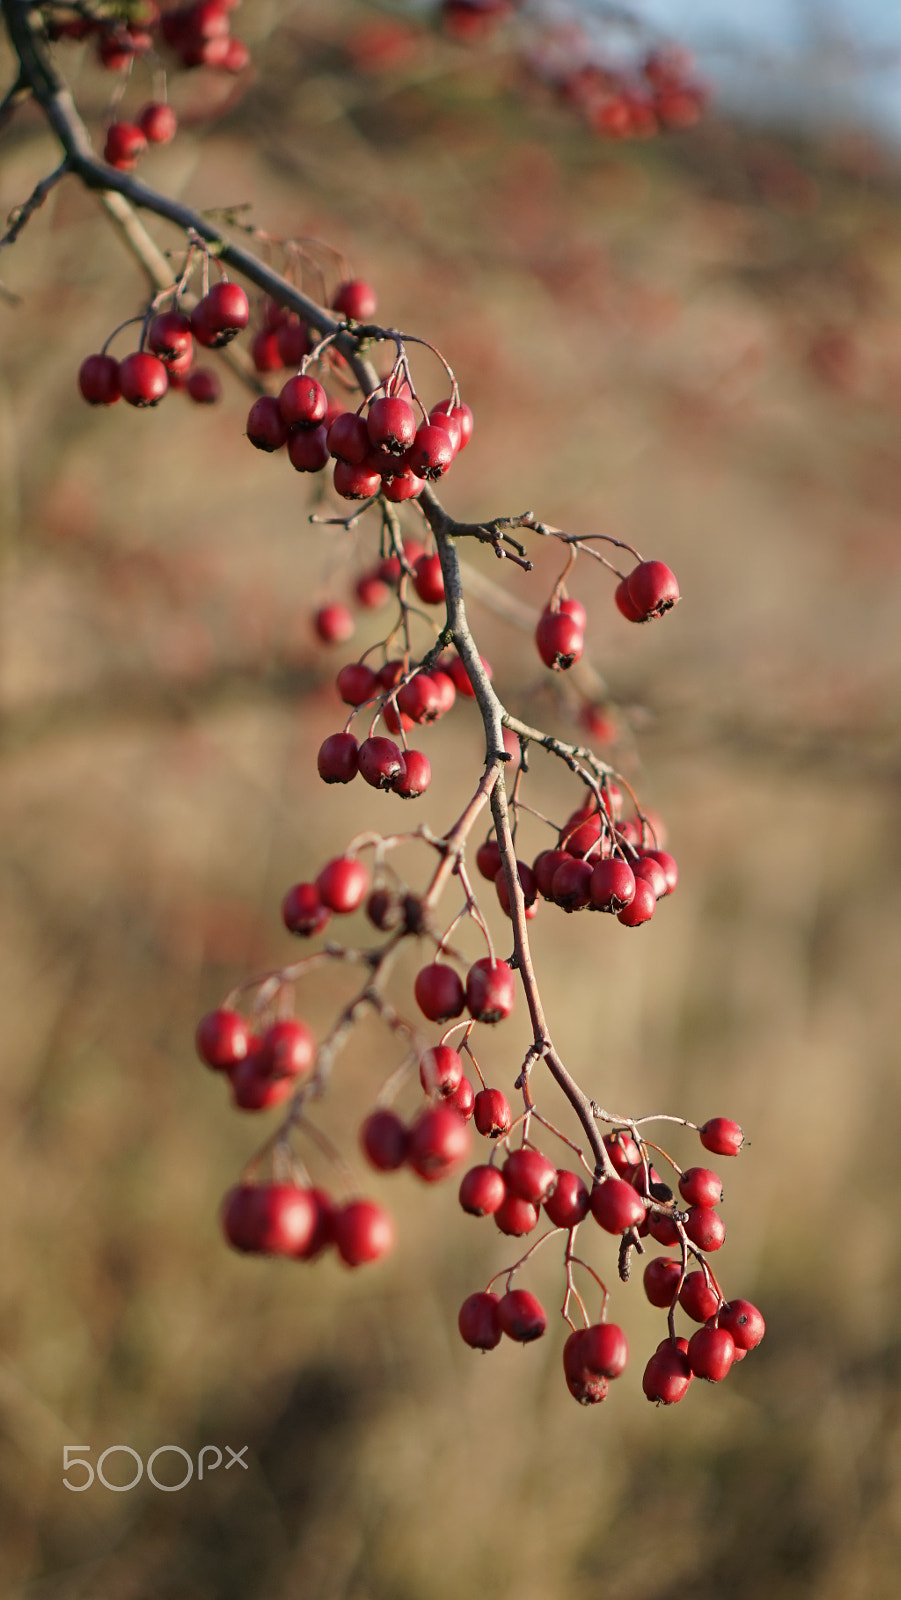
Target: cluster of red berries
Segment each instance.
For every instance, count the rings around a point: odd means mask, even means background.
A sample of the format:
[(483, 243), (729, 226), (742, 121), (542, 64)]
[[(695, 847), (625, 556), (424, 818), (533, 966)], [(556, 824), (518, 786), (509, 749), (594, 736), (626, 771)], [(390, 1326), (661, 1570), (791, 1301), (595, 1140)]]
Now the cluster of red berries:
[[(250, 352), (255, 369), (261, 374), (273, 373), (298, 368), (314, 347), (314, 339), (304, 321), (295, 313), (287, 310), (269, 297), (262, 301), (260, 309), (260, 324), (251, 341)], [(349, 278), (341, 282), (331, 298), (331, 309), (350, 322), (368, 321), (375, 313), (377, 304), (375, 290), (363, 279)], [(329, 353), (329, 357), (341, 365), (341, 359)], [(337, 415), (341, 407), (335, 407), (331, 419)]]
[[(579, 660), (582, 655), (587, 618), (584, 606), (576, 599), (556, 596), (540, 615), (536, 629), (535, 640), (539, 656), (545, 665), (553, 670), (567, 670)], [(632, 622), (646, 622), (662, 615), (676, 604), (681, 596), (675, 574), (663, 563), (658, 561), (641, 561), (628, 576), (622, 578), (615, 592), (616, 604), (622, 615)]]
[(221, 348), (235, 338), (249, 319), (249, 303), (242, 287), (224, 279), (210, 287), (187, 316), (175, 302), (171, 309), (144, 316), (139, 349), (119, 361), (107, 353), (108, 340), (101, 353), (86, 357), (79, 370), (79, 386), (83, 397), (92, 405), (113, 405), (120, 397), (133, 406), (144, 409), (159, 404), (170, 389), (185, 388), (194, 401), (206, 404), (217, 402), (222, 391), (218, 376), (212, 371), (194, 366), (194, 343), (210, 349)]

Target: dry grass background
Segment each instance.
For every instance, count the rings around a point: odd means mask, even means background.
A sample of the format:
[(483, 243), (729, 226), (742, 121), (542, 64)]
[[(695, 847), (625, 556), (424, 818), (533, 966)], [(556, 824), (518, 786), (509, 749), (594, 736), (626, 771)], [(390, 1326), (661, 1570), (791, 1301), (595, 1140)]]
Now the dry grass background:
[[(23, 304), (2, 310), (2, 705), (3, 1015), (0, 1456), (6, 1594), (29, 1600), (335, 1600), (666, 1599), (887, 1600), (897, 1592), (901, 1474), (897, 1204), (898, 728), (901, 309), (897, 172), (862, 143), (836, 137), (812, 148), (719, 122), (664, 147), (602, 149), (550, 106), (525, 98), (507, 66), (424, 52), (398, 77), (353, 72), (339, 44), (352, 7), (247, 12), (265, 70), (240, 106), (147, 161), (146, 176), (203, 204), (248, 200), (267, 229), (328, 238), (378, 283), (384, 317), (435, 339), (456, 365), (479, 432), (446, 487), (461, 517), (532, 508), (569, 529), (620, 533), (679, 572), (684, 604), (652, 631), (622, 624), (602, 572), (579, 573), (596, 662), (641, 731), (621, 752), (645, 799), (665, 815), (683, 876), (677, 896), (640, 934), (544, 913), (533, 927), (551, 1019), (568, 1060), (591, 1093), (615, 1106), (737, 1116), (753, 1142), (727, 1178), (725, 1284), (765, 1308), (768, 1340), (719, 1390), (701, 1385), (673, 1412), (652, 1411), (639, 1393), (641, 1355), (660, 1335), (637, 1283), (615, 1293), (634, 1363), (603, 1408), (582, 1413), (564, 1393), (558, 1337), (479, 1359), (457, 1342), (458, 1301), (507, 1259), (496, 1235), (403, 1176), (373, 1187), (396, 1202), (401, 1244), (393, 1260), (367, 1274), (243, 1261), (221, 1246), (215, 1208), (257, 1138), (192, 1057), (194, 1020), (241, 976), (294, 951), (277, 918), (281, 893), (372, 816), (396, 824), (392, 802), (317, 785), (312, 754), (336, 718), (332, 664), (310, 646), (310, 596), (339, 588), (353, 554), (335, 534), (308, 526), (303, 483), (240, 443), (247, 400), (232, 382), (215, 413), (170, 400), (153, 414), (95, 413), (73, 400), (78, 361), (141, 302), (141, 278), (84, 195), (61, 188), (3, 265)], [(220, 1473), (179, 1493), (69, 1494), (60, 1486), (62, 1445), (125, 1442), (147, 1456), (158, 1444), (250, 1443), (251, 1471)], [(437, 783), (416, 814), (442, 828), (472, 786), (479, 741), (464, 710), (429, 741)], [(330, 1117), (348, 1143), (389, 1063), (374, 1031), (347, 1054)], [(475, 606), (474, 620), (512, 700), (533, 703), (541, 683), (529, 642)], [(8, 149), (1, 199), (9, 207), (47, 166), (48, 146), (26, 115)], [(554, 567), (542, 553), (537, 577), (502, 573), (513, 592), (539, 605)], [(522, 1053), (522, 1020), (489, 1046), (498, 1076)], [(547, 1260), (531, 1281), (554, 1304), (558, 1278)], [(323, 1023), (338, 990), (327, 981), (310, 1012)], [(99, 106), (98, 77), (81, 66), (78, 89)], [(558, 776), (537, 768), (534, 789), (548, 804)]]

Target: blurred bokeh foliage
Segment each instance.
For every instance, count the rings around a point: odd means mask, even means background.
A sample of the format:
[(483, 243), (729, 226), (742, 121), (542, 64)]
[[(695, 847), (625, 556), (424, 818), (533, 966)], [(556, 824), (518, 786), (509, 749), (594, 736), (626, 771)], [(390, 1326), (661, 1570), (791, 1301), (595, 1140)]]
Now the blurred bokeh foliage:
[[(392, 1260), (364, 1274), (238, 1259), (220, 1241), (216, 1206), (261, 1136), (192, 1057), (193, 1024), (237, 980), (294, 953), (277, 915), (281, 893), (366, 824), (398, 826), (394, 798), (318, 785), (314, 751), (340, 715), (332, 676), (349, 652), (314, 649), (309, 610), (371, 559), (372, 542), (308, 524), (308, 484), (242, 443), (248, 398), (229, 374), (219, 410), (193, 408), (177, 394), (152, 413), (90, 411), (75, 396), (76, 367), (144, 298), (141, 273), (76, 184), (61, 186), (6, 258), (0, 429), (3, 572), (0, 726), (3, 895), (2, 1235), (0, 1411), (5, 1593), (35, 1600), (288, 1600), (564, 1599), (890, 1600), (900, 1557), (898, 1118), (901, 231), (897, 161), (845, 129), (811, 142), (712, 116), (694, 133), (627, 147), (601, 143), (526, 81), (503, 50), (477, 56), (419, 33), (387, 65), (366, 41), (371, 12), (337, 3), (248, 7), (242, 22), (257, 66), (248, 91), (220, 105), (196, 77), (180, 91), (183, 133), (144, 164), (147, 180), (203, 206), (247, 203), (268, 233), (326, 239), (377, 285), (384, 319), (435, 341), (455, 365), (478, 432), (447, 483), (446, 501), (461, 518), (532, 509), (573, 532), (609, 531), (676, 569), (684, 602), (654, 629), (631, 629), (614, 610), (609, 574), (579, 566), (572, 586), (590, 612), (590, 652), (621, 709), (613, 755), (666, 823), (683, 875), (677, 895), (641, 933), (544, 910), (532, 927), (547, 1007), (565, 1058), (587, 1090), (612, 1107), (737, 1117), (752, 1142), (726, 1173), (724, 1284), (765, 1309), (767, 1341), (719, 1390), (698, 1383), (680, 1408), (658, 1413), (640, 1395), (639, 1370), (663, 1330), (636, 1282), (613, 1291), (633, 1362), (602, 1408), (581, 1412), (564, 1391), (557, 1328), (538, 1345), (477, 1358), (455, 1335), (458, 1303), (512, 1256), (497, 1232), (405, 1175), (366, 1183), (396, 1209), (401, 1242)], [(221, 1471), (175, 1495), (62, 1489), (63, 1445), (249, 1447), (250, 1471)], [(472, 620), (509, 702), (573, 727), (569, 709), (547, 691), (528, 636), (475, 601)], [(437, 781), (414, 815), (442, 830), (475, 784), (480, 745), (466, 708), (426, 739)], [(347, 1149), (393, 1060), (376, 1028), (364, 1028), (342, 1060), (324, 1122)], [(55, 160), (38, 115), (24, 112), (7, 135), (1, 199), (7, 210)], [(468, 564), (533, 608), (546, 599), (557, 557), (541, 548), (531, 577), (466, 551)], [(70, 48), (75, 94), (96, 118), (109, 82)], [(522, 1017), (485, 1050), (497, 1082), (523, 1054)], [(535, 803), (565, 815), (576, 795), (536, 760)], [(346, 990), (329, 975), (302, 1006), (321, 1027)], [(560, 1266), (539, 1256), (528, 1284), (555, 1306)], [(379, 638), (379, 617), (360, 615), (360, 648)]]

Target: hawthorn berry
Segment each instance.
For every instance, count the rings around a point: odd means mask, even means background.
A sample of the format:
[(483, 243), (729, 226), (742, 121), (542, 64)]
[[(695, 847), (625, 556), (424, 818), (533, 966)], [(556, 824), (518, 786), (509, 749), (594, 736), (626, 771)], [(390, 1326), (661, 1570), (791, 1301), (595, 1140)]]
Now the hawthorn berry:
[(666, 565), (657, 561), (647, 561), (639, 564), (628, 577), (627, 585), (630, 600), (639, 614), (639, 620), (645, 621), (661, 615), (675, 605), (680, 597), (678, 584), (674, 575)]
[(425, 1051), (420, 1061), (419, 1070), (420, 1081), (426, 1094), (436, 1094), (442, 1098), (452, 1096), (458, 1088), (463, 1077), (463, 1062), (457, 1051), (445, 1044), (440, 1044)]
[(79, 368), (78, 381), (81, 394), (88, 403), (94, 405), (112, 405), (120, 398), (119, 373), (119, 363), (113, 358), (99, 353), (86, 357)]
[(509, 1132), (512, 1122), (512, 1110), (506, 1097), (500, 1090), (492, 1088), (484, 1088), (475, 1095), (474, 1104), (474, 1115), (475, 1125), (479, 1133), (495, 1140)]
[(724, 1327), (706, 1326), (694, 1333), (689, 1341), (687, 1356), (693, 1375), (715, 1382), (721, 1381), (728, 1373), (735, 1359), (735, 1345), (731, 1334)]
[(327, 737), (320, 748), (317, 757), (317, 766), (320, 777), (327, 783), (347, 783), (353, 780), (358, 771), (359, 747), (354, 736), (349, 733), (335, 733)]
[(756, 1306), (746, 1300), (736, 1299), (723, 1305), (719, 1312), (718, 1325), (729, 1332), (732, 1337), (737, 1350), (744, 1351), (755, 1348), (761, 1341), (765, 1333), (765, 1322), (763, 1316)]
[(144, 107), (138, 117), (138, 125), (148, 142), (155, 144), (165, 144), (171, 142), (177, 130), (178, 120), (174, 110), (167, 102), (151, 102)]
[(182, 313), (173, 309), (159, 314), (154, 318), (149, 327), (147, 341), (150, 350), (168, 365), (192, 353), (193, 343), (189, 319)]
[(453, 461), (455, 452), (452, 440), (443, 427), (430, 421), (420, 425), (416, 432), (413, 442), (407, 450), (405, 459), (411, 470), (417, 477), (430, 481), (436, 480), (445, 473)]
[(396, 1239), (395, 1225), (390, 1213), (374, 1202), (363, 1199), (352, 1202), (334, 1211), (333, 1224), (334, 1241), (342, 1260), (349, 1266), (354, 1267), (377, 1260), (392, 1250)]
[(500, 1231), (509, 1236), (518, 1237), (524, 1236), (533, 1230), (537, 1224), (539, 1216), (538, 1206), (519, 1196), (507, 1192), (502, 1203), (494, 1214), (494, 1221)]
[(271, 453), (281, 449), (286, 443), (288, 436), (288, 427), (280, 411), (277, 400), (271, 396), (265, 395), (258, 398), (253, 404), (249, 412), (245, 429), (248, 440), (255, 448)]
[(220, 1008), (204, 1016), (198, 1025), (195, 1037), (196, 1049), (202, 1061), (208, 1066), (216, 1070), (225, 1070), (246, 1058), (252, 1036), (249, 1026), (240, 1014), (230, 1009)]
[(462, 1304), (458, 1317), (459, 1331), (464, 1342), (473, 1348), (483, 1350), (495, 1349), (502, 1339), (502, 1331), (498, 1318), (499, 1296), (491, 1292), (481, 1292), (469, 1296)]
[(462, 1013), (465, 1001), (463, 984), (455, 969), (443, 963), (435, 963), (421, 968), (414, 981), (414, 996), (421, 1011), (430, 1021), (441, 1022), (453, 1020)]
[(692, 1320), (703, 1324), (716, 1315), (720, 1304), (719, 1296), (709, 1283), (707, 1276), (703, 1270), (696, 1270), (687, 1274), (679, 1292), (679, 1304)]
[(419, 556), (413, 565), (414, 576), (413, 585), (418, 596), (425, 604), (440, 604), (445, 598), (444, 580), (439, 556), (424, 554)]
[(659, 863), (650, 856), (640, 856), (634, 862), (632, 868), (635, 881), (642, 879), (649, 884), (653, 892), (655, 901), (667, 895), (667, 887), (665, 873)]
[(646, 1296), (651, 1305), (661, 1308), (671, 1306), (681, 1275), (681, 1264), (673, 1259), (661, 1256), (651, 1260), (645, 1268), (643, 1276), (643, 1285)]
[(328, 908), (323, 905), (316, 884), (308, 882), (300, 882), (288, 890), (282, 902), (281, 912), (284, 925), (290, 933), (306, 937), (319, 933), (329, 922), (331, 914)]
[(369, 785), (378, 789), (390, 789), (396, 781), (402, 779), (405, 771), (404, 757), (400, 749), (393, 741), (383, 737), (375, 736), (367, 739), (360, 745), (358, 753), (358, 768), (361, 775)]
[(328, 409), (328, 397), (322, 386), (314, 379), (305, 375), (297, 375), (287, 380), (279, 393), (276, 403), (283, 420), (288, 426), (315, 429), (323, 423)]
[(567, 855), (565, 860), (557, 867), (552, 878), (551, 887), (553, 901), (567, 911), (572, 912), (587, 907), (590, 902), (590, 887), (593, 869), (591, 862)]
[(294, 1094), (294, 1084), (290, 1077), (272, 1077), (260, 1069), (260, 1053), (256, 1049), (243, 1060), (227, 1070), (234, 1107), (246, 1111), (258, 1111), (267, 1110), (282, 1104)]
[(377, 398), (370, 403), (366, 420), (366, 427), (371, 444), (387, 451), (393, 456), (401, 456), (413, 442), (416, 434), (416, 418), (412, 407), (404, 398), (384, 396)]
[(711, 1207), (720, 1204), (723, 1199), (723, 1186), (718, 1174), (706, 1168), (695, 1167), (684, 1170), (678, 1181), (679, 1192), (689, 1206)]
[(356, 707), (374, 698), (379, 688), (377, 676), (374, 671), (362, 662), (349, 663), (339, 671), (336, 681), (339, 694), (344, 703)]
[(199, 343), (210, 348), (220, 348), (232, 341), (249, 322), (250, 310), (247, 295), (241, 286), (227, 280), (223, 280), (211, 286), (191, 312), (192, 332)]
[(733, 1156), (738, 1154), (744, 1141), (743, 1131), (737, 1123), (726, 1118), (716, 1117), (708, 1121), (698, 1129), (702, 1145), (710, 1152), (722, 1156)]
[(341, 458), (335, 461), (333, 479), (335, 490), (341, 497), (353, 500), (364, 500), (372, 498), (378, 493), (381, 486), (381, 478), (379, 473), (369, 468), (365, 461), (360, 464), (351, 464)]
[(584, 1353), (586, 1329), (578, 1329), (569, 1335), (564, 1346), (563, 1355), (564, 1376), (570, 1392), (579, 1403), (584, 1405), (595, 1404), (605, 1400), (610, 1384), (607, 1378), (589, 1368)]
[(239, 1251), (258, 1254), (296, 1255), (309, 1245), (316, 1223), (316, 1206), (308, 1189), (286, 1184), (241, 1184), (231, 1189), (225, 1198), (222, 1211), (222, 1226), (228, 1242)]
[(585, 1183), (578, 1174), (567, 1169), (558, 1169), (556, 1186), (553, 1192), (543, 1201), (545, 1213), (554, 1226), (571, 1229), (577, 1226), (585, 1218), (590, 1208), (589, 1192)]
[(477, 1216), (494, 1215), (503, 1202), (507, 1192), (503, 1177), (498, 1169), (489, 1165), (481, 1165), (469, 1169), (461, 1181), (459, 1199), (462, 1209), (469, 1214)]
[(407, 1130), (401, 1118), (392, 1110), (385, 1108), (374, 1111), (363, 1122), (360, 1132), (360, 1142), (364, 1153), (372, 1166), (380, 1171), (394, 1171), (403, 1166), (407, 1157), (409, 1139)]
[(314, 628), (319, 639), (328, 644), (343, 643), (352, 637), (355, 630), (355, 621), (352, 613), (346, 605), (336, 602), (317, 609), (314, 618)]
[(656, 862), (663, 872), (666, 886), (663, 892), (668, 895), (673, 892), (678, 882), (678, 866), (673, 856), (666, 851), (659, 849), (651, 849), (642, 847), (639, 852), (642, 857)]
[(485, 1023), (494, 1024), (508, 1017), (513, 1010), (515, 995), (515, 977), (509, 965), (503, 961), (492, 962), (491, 958), (485, 957), (478, 960), (470, 967), (466, 982), (466, 1004), (474, 1020)]
[(352, 279), (341, 282), (332, 299), (332, 309), (351, 320), (362, 322), (368, 321), (375, 313), (377, 306), (377, 298), (374, 290), (365, 280)]
[(465, 1122), (469, 1122), (473, 1117), (475, 1095), (472, 1085), (467, 1077), (463, 1077), (458, 1087), (448, 1099), (446, 1103), (452, 1107)]
[(370, 441), (365, 421), (362, 417), (350, 412), (342, 412), (328, 428), (327, 437), (328, 447), (331, 455), (349, 465), (361, 466), (367, 459), (370, 447)]
[(119, 363), (118, 372), (119, 389), (123, 399), (129, 404), (138, 408), (147, 408), (155, 406), (164, 398), (169, 386), (166, 368), (159, 358), (147, 352), (139, 350), (127, 356)]
[(642, 1166), (641, 1152), (633, 1139), (625, 1132), (614, 1132), (604, 1136), (603, 1143), (618, 1176), (631, 1182), (636, 1170), (640, 1170)]
[(406, 1160), (411, 1169), (423, 1180), (430, 1183), (442, 1180), (468, 1154), (470, 1138), (466, 1124), (453, 1108), (446, 1103), (427, 1107), (421, 1112), (409, 1129)]
[(257, 1066), (260, 1073), (272, 1079), (301, 1076), (309, 1070), (315, 1058), (315, 1039), (310, 1029), (301, 1019), (285, 1019), (275, 1021), (261, 1037)]
[(323, 426), (308, 429), (297, 427), (289, 430), (287, 440), (287, 454), (293, 468), (298, 472), (313, 473), (323, 470), (330, 458), (326, 440), (326, 430)]
[(632, 899), (617, 912), (617, 919), (623, 926), (634, 927), (651, 920), (656, 907), (656, 898), (652, 885), (645, 879), (634, 877), (635, 888)]
[(289, 313), (276, 329), (276, 343), (281, 365), (288, 368), (299, 366), (312, 347), (308, 327), (293, 313)]
[(589, 887), (590, 903), (598, 910), (617, 913), (630, 904), (635, 895), (635, 877), (629, 864), (620, 858), (611, 857), (597, 862), (593, 867)]
[(722, 1247), (725, 1239), (725, 1226), (720, 1216), (713, 1208), (705, 1206), (692, 1206), (687, 1213), (684, 1222), (685, 1232), (691, 1243), (704, 1252), (712, 1252)]
[(465, 449), (471, 438), (473, 429), (473, 419), (471, 409), (461, 402), (454, 406), (450, 398), (439, 403), (430, 410), (430, 418), (434, 423), (441, 414), (456, 419), (460, 429), (460, 450)]
[(592, 1192), (590, 1202), (592, 1214), (601, 1227), (612, 1234), (620, 1234), (642, 1222), (646, 1214), (645, 1203), (630, 1184), (621, 1179), (608, 1178), (599, 1183)]
[(645, 1395), (649, 1401), (667, 1405), (678, 1403), (685, 1395), (694, 1377), (687, 1355), (687, 1341), (681, 1340), (674, 1343), (665, 1339), (650, 1359), (644, 1371), (642, 1383)]
[(218, 374), (206, 368), (195, 368), (188, 373), (185, 387), (191, 400), (198, 404), (215, 404), (221, 399), (222, 387)]
[(502, 865), (500, 846), (495, 838), (488, 838), (478, 847), (475, 858), (477, 870), (486, 881), (494, 882)]
[(500, 1299), (497, 1309), (498, 1321), (503, 1333), (513, 1341), (525, 1344), (535, 1340), (543, 1335), (547, 1326), (547, 1316), (539, 1300), (528, 1291), (514, 1289), (506, 1292)]
[(568, 670), (581, 656), (584, 643), (583, 633), (574, 619), (562, 611), (542, 613), (536, 628), (535, 639), (539, 655), (546, 666), (554, 670)]
[(510, 1153), (504, 1162), (502, 1170), (507, 1192), (531, 1203), (537, 1207), (550, 1198), (556, 1189), (558, 1181), (558, 1172), (551, 1162), (541, 1153), (533, 1149), (523, 1147)]
[(357, 858), (344, 856), (331, 859), (317, 876), (316, 885), (323, 903), (328, 909), (339, 914), (350, 914), (360, 906), (369, 888), (369, 873), (364, 864)]
[(114, 122), (108, 128), (104, 149), (104, 158), (109, 165), (120, 171), (134, 171), (138, 160), (147, 148), (147, 139), (141, 127), (134, 123)]

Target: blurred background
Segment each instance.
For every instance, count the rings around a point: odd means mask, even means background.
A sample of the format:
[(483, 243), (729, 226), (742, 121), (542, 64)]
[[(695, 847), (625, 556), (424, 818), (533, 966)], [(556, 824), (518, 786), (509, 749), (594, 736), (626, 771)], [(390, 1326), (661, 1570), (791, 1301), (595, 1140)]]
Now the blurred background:
[[(612, 1292), (633, 1360), (603, 1406), (582, 1411), (565, 1392), (557, 1320), (539, 1344), (476, 1356), (455, 1332), (459, 1302), (514, 1256), (495, 1229), (458, 1211), (455, 1181), (428, 1190), (404, 1174), (364, 1182), (399, 1218), (396, 1254), (368, 1272), (239, 1258), (220, 1239), (218, 1203), (275, 1118), (237, 1113), (192, 1051), (195, 1020), (244, 977), (298, 953), (279, 921), (280, 896), (364, 827), (448, 826), (474, 785), (481, 743), (470, 707), (423, 735), (434, 786), (401, 820), (395, 797), (319, 785), (314, 751), (341, 718), (333, 674), (385, 631), (378, 613), (359, 613), (355, 643), (326, 652), (313, 641), (311, 606), (338, 598), (373, 557), (373, 535), (309, 525), (310, 484), (242, 440), (249, 396), (229, 373), (216, 410), (174, 395), (153, 412), (91, 410), (76, 397), (78, 363), (146, 299), (142, 275), (87, 193), (61, 185), (4, 260), (0, 429), (3, 584), (0, 660), (0, 855), (3, 865), (0, 1457), (5, 1593), (33, 1600), (345, 1600), (545, 1600), (720, 1600), (887, 1600), (896, 1594), (901, 1514), (897, 1059), (901, 328), (901, 223), (897, 153), (862, 119), (752, 116), (721, 99), (695, 129), (639, 142), (603, 141), (535, 78), (502, 36), (474, 50), (350, 0), (293, 7), (248, 3), (239, 19), (255, 63), (248, 82), (188, 77), (172, 88), (183, 131), (142, 166), (147, 181), (203, 207), (247, 203), (269, 233), (327, 240), (377, 287), (382, 320), (432, 339), (453, 363), (477, 427), (443, 494), (460, 519), (532, 510), (571, 532), (609, 532), (675, 568), (683, 603), (654, 628), (631, 628), (615, 610), (609, 573), (580, 562), (570, 588), (588, 607), (591, 659), (609, 687), (607, 754), (664, 820), (682, 874), (678, 892), (640, 932), (543, 908), (531, 928), (550, 1021), (569, 1066), (590, 1094), (616, 1109), (737, 1118), (751, 1143), (726, 1170), (724, 1288), (762, 1306), (767, 1340), (720, 1388), (696, 1382), (682, 1406), (658, 1411), (642, 1398), (639, 1373), (664, 1328), (635, 1281)], [(146, 1459), (160, 1444), (248, 1446), (249, 1471), (221, 1470), (177, 1493), (63, 1489), (62, 1447), (128, 1444)], [(471, 619), (505, 698), (575, 737), (577, 706), (540, 670), (529, 635), (475, 601)], [(322, 1119), (358, 1167), (355, 1132), (397, 1056), (377, 1028), (362, 1028), (343, 1058)], [(8, 211), (56, 161), (38, 116), (25, 111), (7, 134), (0, 200)], [(534, 612), (544, 603), (559, 564), (542, 548), (531, 576), (466, 550), (466, 561)], [(83, 49), (67, 46), (67, 71), (95, 128), (110, 86)], [(484, 1047), (490, 1077), (507, 1084), (527, 1043), (521, 1015)], [(577, 794), (536, 758), (533, 803), (565, 816)], [(329, 974), (301, 1006), (324, 1029), (347, 990)], [(548, 1254), (523, 1281), (552, 1308), (561, 1300), (559, 1263)], [(591, 1259), (612, 1280), (616, 1263), (596, 1238)], [(699, 1156), (688, 1134), (670, 1146), (686, 1166)], [(428, 401), (444, 391), (424, 366)]]

